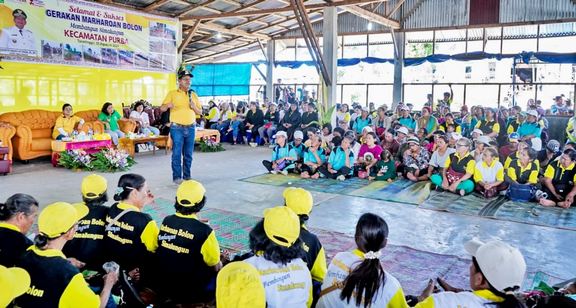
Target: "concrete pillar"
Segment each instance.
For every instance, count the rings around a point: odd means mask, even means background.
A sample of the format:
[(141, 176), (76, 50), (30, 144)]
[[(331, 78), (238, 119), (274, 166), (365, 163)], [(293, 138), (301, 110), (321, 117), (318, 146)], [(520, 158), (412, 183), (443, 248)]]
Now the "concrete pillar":
[(265, 101), (271, 102), (275, 100), (274, 93), (275, 93), (274, 88), (274, 83), (273, 74), (275, 58), (275, 40), (269, 40), (266, 47), (267, 57), (268, 63), (267, 61), (266, 80), (266, 84)]
[(337, 20), (338, 16), (336, 7), (326, 7), (323, 11), (323, 56), (331, 81), (331, 85), (326, 88), (322, 96), (326, 106), (333, 106), (337, 104), (337, 71), (338, 49), (338, 29)]
[(404, 55), (405, 37), (404, 32), (394, 32), (395, 51), (394, 64), (394, 76), (393, 95), (392, 110), (394, 110), (399, 102), (403, 100), (403, 96), (402, 77), (404, 65)]

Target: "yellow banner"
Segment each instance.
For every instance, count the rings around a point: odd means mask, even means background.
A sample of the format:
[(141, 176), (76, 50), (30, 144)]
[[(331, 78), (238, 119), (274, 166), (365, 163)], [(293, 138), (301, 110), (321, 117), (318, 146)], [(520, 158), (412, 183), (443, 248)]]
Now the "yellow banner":
[(0, 71), (0, 113), (37, 109), (60, 111), (64, 103), (71, 103), (76, 111), (95, 109), (100, 110), (105, 101), (113, 103), (117, 110), (121, 110), (122, 105), (128, 106), (140, 99), (148, 100), (152, 105), (160, 105), (168, 92), (177, 88), (176, 77), (174, 73), (147, 72), (61, 65), (35, 64), (11, 62), (0, 62), (0, 64), (4, 69)]
[(0, 54), (5, 55), (5, 60), (97, 67), (105, 67), (129, 70), (141, 70), (173, 73), (176, 68), (177, 54), (176, 41), (179, 36), (177, 19), (167, 18), (110, 7), (93, 2), (87, 2), (75, 0), (0, 0), (0, 40)]

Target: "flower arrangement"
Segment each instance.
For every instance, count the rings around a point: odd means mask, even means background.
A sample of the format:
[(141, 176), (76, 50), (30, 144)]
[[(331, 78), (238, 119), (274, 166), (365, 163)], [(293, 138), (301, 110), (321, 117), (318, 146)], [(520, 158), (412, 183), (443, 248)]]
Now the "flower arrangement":
[(95, 170), (105, 172), (125, 171), (132, 167), (135, 163), (134, 159), (128, 155), (125, 151), (109, 148), (101, 151), (94, 154), (94, 158), (93, 165)]
[(122, 171), (126, 171), (136, 163), (125, 151), (110, 148), (108, 149), (104, 149), (96, 153), (90, 154), (82, 150), (69, 150), (61, 153), (58, 164), (68, 169), (91, 171), (109, 172)]
[(225, 150), (222, 145), (213, 138), (206, 136), (200, 140), (200, 145), (199, 143), (200, 151), (203, 152), (216, 152), (223, 151)]
[(69, 150), (65, 152), (62, 152), (59, 159), (58, 164), (68, 169), (76, 169), (93, 170), (92, 164), (92, 157), (88, 153), (83, 150)]

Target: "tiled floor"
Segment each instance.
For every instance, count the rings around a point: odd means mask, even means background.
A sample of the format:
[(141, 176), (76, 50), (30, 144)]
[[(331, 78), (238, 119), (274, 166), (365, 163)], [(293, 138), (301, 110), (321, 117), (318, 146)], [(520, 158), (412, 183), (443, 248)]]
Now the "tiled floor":
[[(383, 216), (390, 226), (390, 243), (437, 253), (466, 256), (462, 245), (466, 240), (476, 237), (483, 239), (498, 238), (518, 246), (527, 258), (530, 268), (538, 269), (558, 277), (569, 278), (576, 276), (576, 231), (565, 230), (426, 210), (395, 203), (331, 194), (313, 192), (316, 204), (309, 223), (312, 227), (353, 234), (357, 218), (364, 212), (373, 212)], [(270, 150), (266, 148), (252, 148), (245, 146), (226, 146), (227, 151), (216, 153), (195, 153), (192, 175), (206, 186), (208, 206), (248, 214), (260, 216), (265, 208), (282, 204), (282, 188), (238, 181), (238, 179), (264, 173), (260, 160), (268, 158)], [(24, 165), (17, 163), (13, 174), (0, 178), (0, 200), (4, 200), (10, 195), (17, 192), (29, 193), (37, 198), (43, 205), (56, 201), (80, 201), (80, 181), (87, 173), (73, 171), (52, 167), (46, 159)], [(136, 159), (138, 163), (131, 171), (146, 176), (154, 195), (173, 200), (177, 186), (171, 183), (170, 157), (161, 151), (154, 156), (150, 153), (140, 153)], [(109, 192), (111, 195), (121, 173), (103, 174), (109, 181)]]

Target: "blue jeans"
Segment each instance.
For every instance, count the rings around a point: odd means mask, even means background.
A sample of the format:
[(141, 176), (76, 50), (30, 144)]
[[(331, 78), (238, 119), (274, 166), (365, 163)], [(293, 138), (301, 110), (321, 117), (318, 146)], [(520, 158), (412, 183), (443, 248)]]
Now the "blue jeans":
[(242, 124), (242, 121), (233, 121), (231, 124), (232, 131), (233, 135), (233, 141), (236, 142), (237, 142), (239, 133), (240, 131), (240, 124)]
[[(193, 158), (193, 154), (195, 139), (195, 125), (184, 127), (177, 124), (172, 124), (170, 128), (170, 135), (172, 139), (172, 175), (173, 180), (184, 179), (186, 180), (191, 178), (190, 171)], [(181, 159), (183, 154), (183, 160)]]

